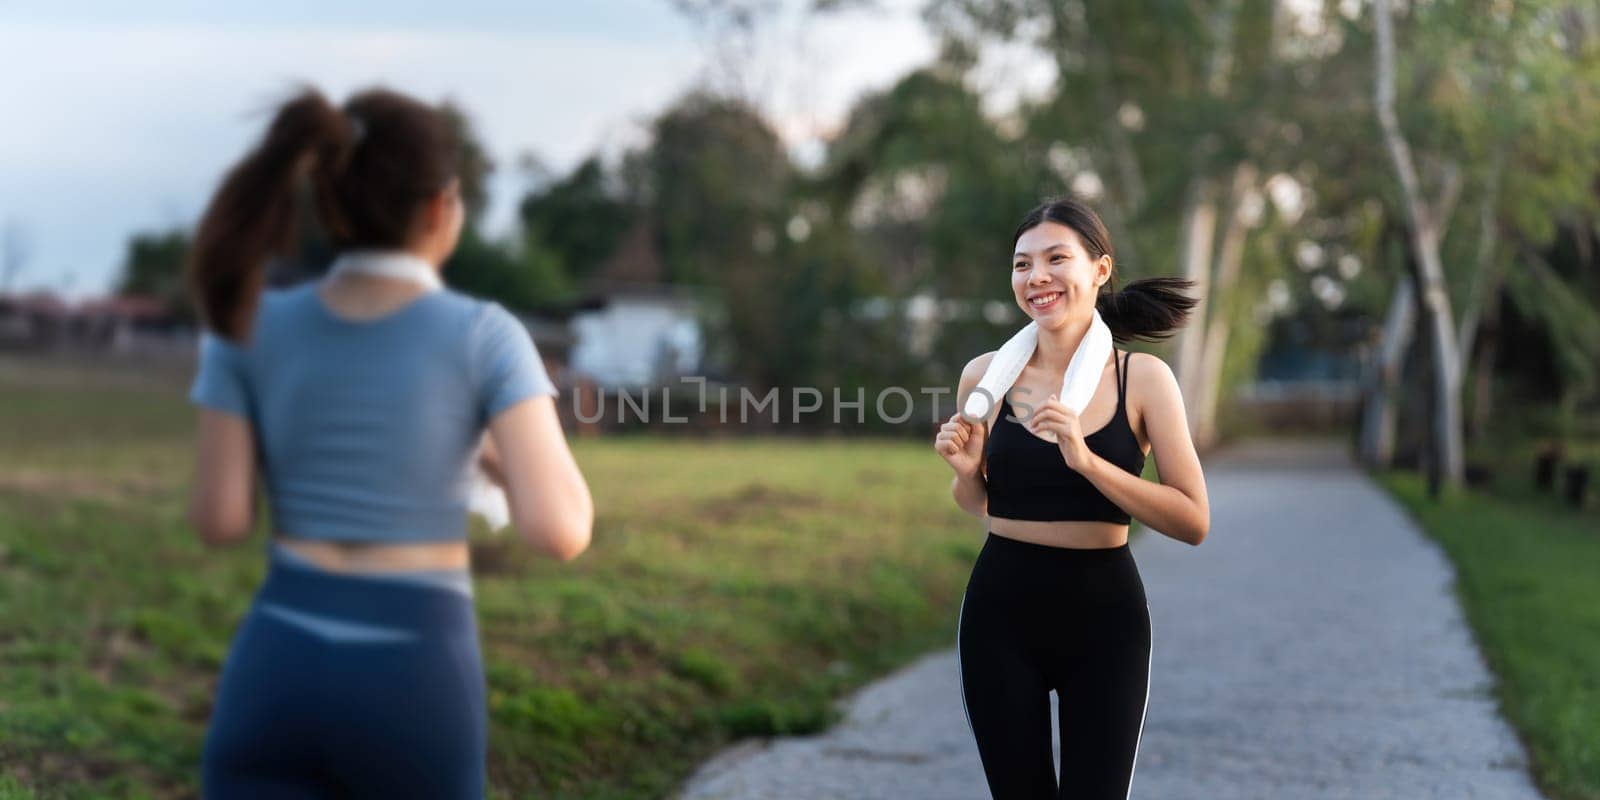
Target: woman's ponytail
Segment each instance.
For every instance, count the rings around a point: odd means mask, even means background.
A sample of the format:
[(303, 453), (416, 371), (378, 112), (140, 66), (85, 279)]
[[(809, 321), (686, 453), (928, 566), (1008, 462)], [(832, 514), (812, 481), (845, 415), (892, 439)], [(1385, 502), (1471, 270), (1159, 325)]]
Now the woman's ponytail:
[(1194, 287), (1193, 281), (1174, 277), (1155, 277), (1135, 281), (1118, 290), (1102, 291), (1096, 302), (1096, 306), (1115, 339), (1123, 341), (1138, 339), (1153, 342), (1166, 339), (1187, 323), (1190, 312), (1199, 300), (1184, 292)]
[(391, 90), (375, 87), (352, 96), (341, 110), (310, 86), (279, 107), (262, 141), (228, 173), (200, 221), (190, 255), (186, 281), (206, 326), (237, 342), (247, 336), (269, 257), (286, 255), (295, 242), (295, 222), (299, 215), (300, 188), (309, 182), (317, 220), (334, 248), (402, 248), (412, 234), (419, 207), (445, 189), (458, 173), (459, 148), (449, 119), (438, 109)]
[[(245, 339), (264, 280), (268, 258), (285, 253), (295, 238), (296, 190), (311, 169), (318, 173), (317, 188), (320, 207), (331, 192), (324, 177), (327, 166), (346, 161), (354, 135), (352, 122), (315, 89), (307, 88), (279, 108), (261, 142), (227, 174), (208, 206), (195, 233), (187, 270), (188, 286), (206, 326), (235, 341)], [(326, 218), (328, 208), (318, 208)]]

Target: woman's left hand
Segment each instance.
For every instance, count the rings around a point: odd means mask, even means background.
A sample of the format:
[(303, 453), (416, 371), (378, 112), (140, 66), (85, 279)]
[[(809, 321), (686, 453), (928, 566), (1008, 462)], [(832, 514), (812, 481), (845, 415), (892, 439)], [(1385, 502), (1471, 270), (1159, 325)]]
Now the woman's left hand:
[(1042, 404), (1035, 408), (1026, 421), (1026, 428), (1035, 435), (1042, 436), (1047, 432), (1055, 436), (1056, 442), (1065, 462), (1071, 469), (1083, 473), (1087, 471), (1094, 457), (1084, 441), (1078, 414), (1060, 402), (1056, 394), (1051, 394)]
[(485, 433), (482, 437), (477, 465), (484, 473), (491, 483), (502, 489), (506, 488), (506, 481), (501, 460), (497, 448), (489, 434)]

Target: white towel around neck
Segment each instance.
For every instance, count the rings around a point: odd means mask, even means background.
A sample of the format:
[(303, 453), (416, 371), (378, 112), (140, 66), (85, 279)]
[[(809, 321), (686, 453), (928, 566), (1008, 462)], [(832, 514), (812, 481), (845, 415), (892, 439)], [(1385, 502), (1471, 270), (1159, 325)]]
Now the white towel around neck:
[(357, 273), (407, 280), (420, 285), (429, 291), (437, 291), (444, 287), (437, 268), (423, 259), (408, 252), (396, 250), (349, 250), (339, 255), (328, 270), (327, 277), (333, 277), (344, 274)]
[[(990, 411), (1012, 387), (1037, 348), (1038, 321), (1031, 321), (997, 350), (981, 380), (964, 401), (963, 414), (971, 420), (986, 419)], [(1081, 414), (1097, 389), (1105, 362), (1113, 351), (1113, 336), (1096, 308), (1089, 328), (1075, 350), (1064, 374), (1059, 400), (1069, 409)], [(1054, 434), (1046, 431), (1041, 438), (1054, 442)]]

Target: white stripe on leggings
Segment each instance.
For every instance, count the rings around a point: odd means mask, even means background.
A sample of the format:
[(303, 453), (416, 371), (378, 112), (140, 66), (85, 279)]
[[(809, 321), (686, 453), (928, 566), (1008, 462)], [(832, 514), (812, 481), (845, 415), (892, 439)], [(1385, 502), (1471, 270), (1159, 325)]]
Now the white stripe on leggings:
[(326, 640), (343, 643), (350, 642), (383, 643), (414, 641), (420, 639), (419, 634), (410, 630), (341, 619), (325, 615), (309, 613), (268, 602), (259, 604), (258, 610), (273, 616)]
[(956, 641), (956, 650), (958, 670), (958, 680), (963, 706), (963, 712), (969, 726), (969, 730), (973, 735), (976, 744), (976, 735), (970, 718), (965, 691), (964, 672), (961, 659), (961, 648), (960, 643), (961, 621), (964, 614), (964, 607), (966, 596), (964, 592), (958, 616), (958, 625)]
[[(1125, 796), (1125, 800), (1131, 799), (1131, 788), (1133, 775), (1136, 768), (1139, 744), (1142, 740), (1142, 733), (1148, 708), (1149, 693), (1151, 681), (1151, 669), (1153, 665), (1153, 641), (1147, 660), (1146, 694), (1143, 708), (1141, 712), (1141, 720), (1139, 732), (1136, 738), (1135, 750), (1133, 756), (1133, 761), (1130, 765), (1130, 770), (1128, 790)], [(1149, 610), (1147, 602), (1147, 617)]]

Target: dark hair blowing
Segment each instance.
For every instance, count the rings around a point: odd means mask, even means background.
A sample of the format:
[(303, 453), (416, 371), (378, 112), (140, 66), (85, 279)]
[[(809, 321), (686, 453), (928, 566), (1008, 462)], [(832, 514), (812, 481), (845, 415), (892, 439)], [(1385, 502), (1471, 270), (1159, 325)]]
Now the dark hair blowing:
[[(1116, 274), (1114, 266), (1111, 278), (1101, 286), (1096, 301), (1096, 307), (1115, 340), (1141, 339), (1153, 342), (1168, 338), (1186, 323), (1190, 312), (1199, 300), (1184, 293), (1195, 286), (1192, 280), (1170, 277), (1156, 277), (1137, 280), (1119, 290), (1115, 288)], [(1070, 197), (1059, 197), (1047, 200), (1026, 214), (1016, 230), (1012, 247), (1025, 232), (1047, 221), (1064, 225), (1074, 230), (1092, 259), (1114, 254), (1109, 233), (1101, 218), (1085, 203)]]
[(228, 172), (209, 204), (197, 228), (186, 271), (187, 285), (205, 324), (231, 340), (241, 340), (247, 335), (270, 257), (282, 255), (294, 244), (297, 201), (302, 186), (309, 180), (317, 218), (335, 248), (399, 248), (406, 244), (419, 208), (457, 176), (457, 148), (451, 124), (441, 111), (397, 92), (379, 88), (358, 93), (337, 109), (315, 88), (306, 87), (278, 108), (263, 139)]

